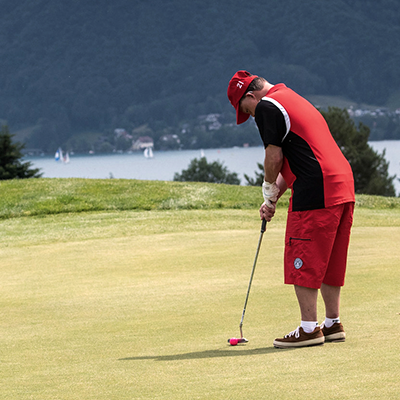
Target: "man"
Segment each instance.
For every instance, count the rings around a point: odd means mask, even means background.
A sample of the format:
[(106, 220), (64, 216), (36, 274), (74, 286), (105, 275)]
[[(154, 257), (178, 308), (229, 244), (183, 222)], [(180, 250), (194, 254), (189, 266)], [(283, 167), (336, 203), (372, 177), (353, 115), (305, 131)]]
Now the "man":
[[(301, 324), (297, 329), (274, 341), (274, 346), (280, 348), (301, 347), (322, 344), (326, 341), (345, 341), (345, 332), (339, 318), (340, 291), (344, 283), (348, 248), (355, 200), (353, 174), (350, 166), (335, 142), (323, 117), (310, 103), (283, 84), (272, 85), (263, 78), (251, 74), (246, 71), (238, 71), (229, 82), (228, 97), (236, 112), (238, 125), (245, 122), (250, 115), (254, 117), (265, 147), (263, 195), (265, 201), (260, 208), (261, 219), (271, 220), (274, 214), (277, 200), (289, 187), (292, 193), (289, 206), (285, 238), (284, 274), (286, 283), (294, 286), (301, 313)], [(318, 290), (320, 290), (325, 304), (325, 320), (319, 327), (317, 317), (317, 302)]]

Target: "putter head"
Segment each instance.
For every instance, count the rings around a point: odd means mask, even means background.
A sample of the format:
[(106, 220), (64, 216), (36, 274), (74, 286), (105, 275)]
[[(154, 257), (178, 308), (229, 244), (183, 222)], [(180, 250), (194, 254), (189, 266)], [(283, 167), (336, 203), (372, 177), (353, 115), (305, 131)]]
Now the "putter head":
[(249, 342), (248, 341), (247, 339), (242, 337), (243, 338), (232, 338), (228, 339), (228, 343), (233, 346), (238, 345), (236, 344), (241, 344)]

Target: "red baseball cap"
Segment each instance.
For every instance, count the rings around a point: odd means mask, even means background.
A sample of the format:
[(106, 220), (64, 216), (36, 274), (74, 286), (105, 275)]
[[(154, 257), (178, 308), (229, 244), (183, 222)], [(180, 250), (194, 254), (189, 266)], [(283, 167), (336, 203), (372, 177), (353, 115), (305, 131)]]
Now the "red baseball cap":
[(249, 85), (254, 79), (258, 77), (257, 75), (252, 75), (246, 71), (242, 70), (235, 73), (235, 74), (229, 82), (227, 94), (230, 101), (234, 108), (236, 109), (237, 123), (238, 124), (244, 123), (248, 119), (250, 115), (240, 111), (240, 101), (246, 92)]

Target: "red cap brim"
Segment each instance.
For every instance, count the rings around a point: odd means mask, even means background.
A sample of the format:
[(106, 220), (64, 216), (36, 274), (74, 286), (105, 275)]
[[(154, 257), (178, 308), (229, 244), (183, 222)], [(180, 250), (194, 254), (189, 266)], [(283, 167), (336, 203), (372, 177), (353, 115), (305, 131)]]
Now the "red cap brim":
[(237, 123), (238, 125), (243, 123), (247, 121), (250, 116), (250, 114), (242, 113), (244, 112), (240, 111), (240, 104), (238, 104), (238, 106), (236, 110)]

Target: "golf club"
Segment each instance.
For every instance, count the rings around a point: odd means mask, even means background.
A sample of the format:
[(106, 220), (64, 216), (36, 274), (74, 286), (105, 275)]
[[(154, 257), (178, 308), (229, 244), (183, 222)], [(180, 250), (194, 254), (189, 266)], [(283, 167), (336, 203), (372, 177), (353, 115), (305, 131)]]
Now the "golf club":
[(241, 319), (239, 327), (240, 329), (240, 338), (234, 338), (228, 339), (228, 343), (232, 345), (234, 345), (242, 343), (247, 343), (248, 341), (247, 339), (243, 337), (243, 333), (242, 330), (244, 317), (248, 300), (251, 286), (255, 270), (255, 268), (262, 240), (263, 235), (266, 229), (266, 225), (267, 221), (263, 218), (262, 222), (260, 234), (256, 253), (254, 261), (250, 279), (246, 297), (243, 310)]

